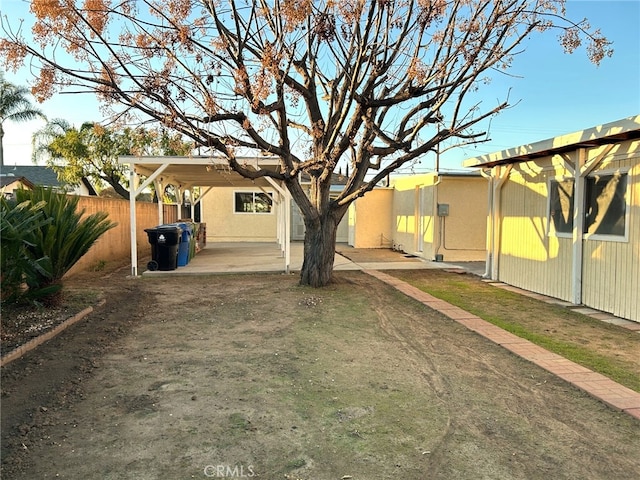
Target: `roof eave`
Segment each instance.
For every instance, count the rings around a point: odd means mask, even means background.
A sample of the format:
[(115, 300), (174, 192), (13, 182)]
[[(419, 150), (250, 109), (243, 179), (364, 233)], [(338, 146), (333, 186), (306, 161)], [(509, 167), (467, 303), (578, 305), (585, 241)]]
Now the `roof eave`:
[(495, 166), (529, 161), (538, 158), (575, 150), (579, 148), (589, 148), (612, 143), (640, 138), (640, 115), (638, 115), (607, 124), (537, 142), (477, 157), (469, 158), (463, 162), (463, 167), (474, 168), (490, 168)]

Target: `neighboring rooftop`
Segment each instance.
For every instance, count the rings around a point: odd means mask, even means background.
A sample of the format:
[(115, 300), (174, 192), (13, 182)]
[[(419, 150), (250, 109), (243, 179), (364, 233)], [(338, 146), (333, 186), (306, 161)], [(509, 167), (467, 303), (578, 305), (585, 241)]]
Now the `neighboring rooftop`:
[(5, 187), (5, 186), (13, 184), (14, 182), (18, 182), (30, 188), (34, 187), (33, 183), (24, 177), (20, 176), (10, 176), (2, 175), (0, 178), (0, 187)]
[(12, 166), (8, 165), (4, 165), (1, 172), (0, 172), (3, 178), (18, 178), (23, 177), (30, 181), (32, 184), (37, 185), (51, 187), (59, 187), (60, 183), (55, 172), (50, 167), (33, 165), (32, 166), (16, 165)]

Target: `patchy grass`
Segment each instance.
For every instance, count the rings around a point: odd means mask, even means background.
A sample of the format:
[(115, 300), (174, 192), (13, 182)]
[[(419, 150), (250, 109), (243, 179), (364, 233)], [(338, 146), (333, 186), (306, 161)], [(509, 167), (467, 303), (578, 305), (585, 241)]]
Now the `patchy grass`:
[(397, 271), (392, 274), (426, 292), (472, 313), (501, 328), (601, 374), (640, 393), (640, 334), (596, 320), (563, 307), (550, 304), (489, 285), (476, 277), (432, 270), (418, 271)]
[[(636, 419), (612, 409), (574, 387), (362, 272), (339, 272), (336, 283), (322, 290), (299, 287), (295, 276), (263, 275), (183, 277), (140, 280), (112, 292), (106, 305), (82, 324), (32, 354), (24, 371), (18, 361), (3, 369), (3, 431), (8, 437), (3, 457), (3, 478), (93, 478), (98, 471), (105, 478), (201, 478), (217, 476), (291, 480), (500, 478), (504, 480), (562, 478), (640, 479), (636, 457), (640, 444)], [(95, 349), (128, 324), (128, 333), (96, 357)], [(77, 370), (77, 358), (91, 358), (93, 368)], [(51, 387), (50, 377), (60, 378), (58, 390)], [(43, 399), (48, 390), (57, 390), (55, 398)], [(73, 355), (58, 355), (62, 348)]]

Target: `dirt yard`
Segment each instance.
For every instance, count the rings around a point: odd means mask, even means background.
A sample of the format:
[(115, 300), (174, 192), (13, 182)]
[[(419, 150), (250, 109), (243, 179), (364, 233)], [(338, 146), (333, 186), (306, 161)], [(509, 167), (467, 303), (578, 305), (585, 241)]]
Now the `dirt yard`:
[[(117, 274), (93, 283), (108, 301), (87, 318), (28, 355), (2, 368), (2, 479), (82, 478), (121, 479), (245, 478), (318, 480), (353, 479), (640, 479), (640, 423), (614, 410), (361, 272), (338, 273), (336, 285), (319, 290), (298, 287), (296, 275), (249, 275), (129, 280)], [(76, 286), (89, 284), (81, 277)]]

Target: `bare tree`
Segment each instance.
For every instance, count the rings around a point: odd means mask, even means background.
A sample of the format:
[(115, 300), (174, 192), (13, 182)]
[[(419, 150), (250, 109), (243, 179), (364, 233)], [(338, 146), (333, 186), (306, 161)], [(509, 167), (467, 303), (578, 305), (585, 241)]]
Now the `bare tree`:
[[(509, 106), (507, 99), (490, 106), (474, 102), (474, 93), (491, 73), (508, 69), (514, 55), (519, 54), (526, 39), (532, 34), (558, 28), (561, 45), (570, 53), (586, 39), (588, 56), (596, 64), (611, 51), (607, 40), (585, 21), (573, 22), (565, 18), (564, 0), (263, 0), (246, 1), (195, 0), (86, 0), (81, 2), (33, 0), (30, 5), (34, 20), (31, 40), (17, 23), (2, 20), (6, 38), (0, 41), (0, 54), (8, 68), (19, 68), (27, 58), (38, 77), (33, 92), (43, 101), (62, 88), (96, 92), (102, 100), (158, 121), (227, 158), (232, 169), (246, 177), (270, 176), (284, 183), (303, 214), (306, 230), (301, 284), (324, 286), (331, 280), (337, 226), (350, 204), (395, 170), (436, 149), (445, 139), (450, 146), (486, 141), (486, 133), (480, 129), (487, 119)], [(277, 172), (248, 170), (236, 159), (242, 155), (266, 153), (280, 158), (280, 168)], [(347, 183), (339, 195), (330, 197), (330, 181), (339, 164), (350, 167)], [(308, 191), (299, 183), (302, 172), (312, 181)], [(70, 56), (56, 54), (63, 48)]]

